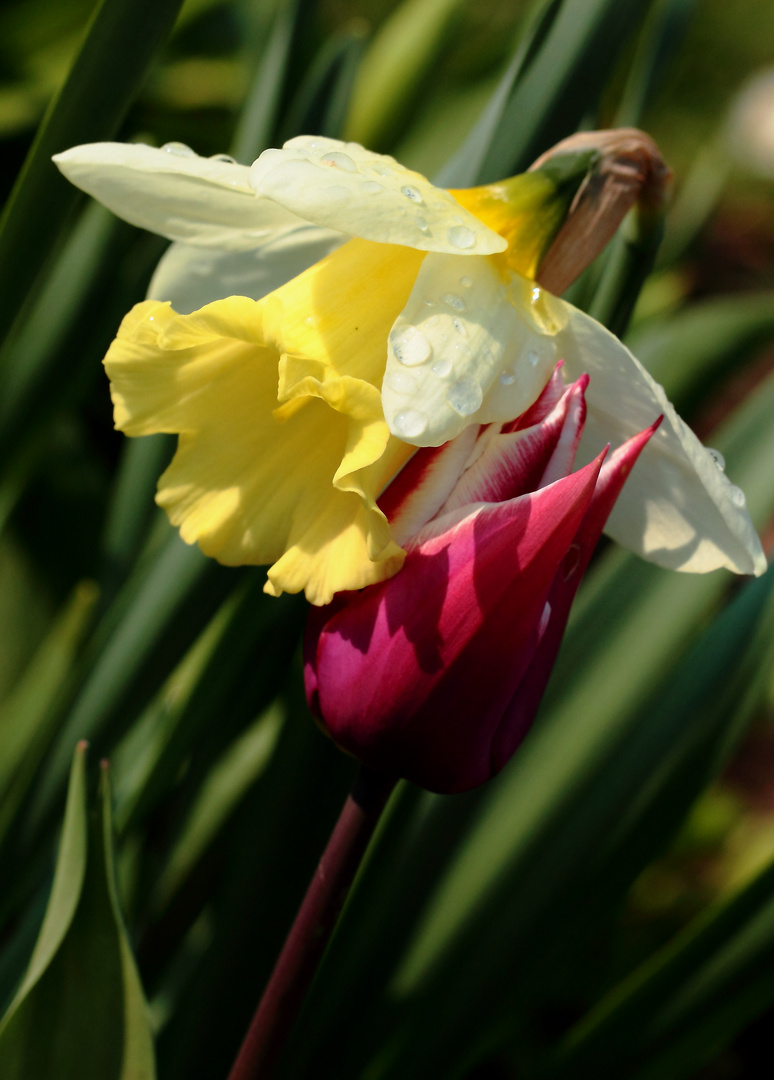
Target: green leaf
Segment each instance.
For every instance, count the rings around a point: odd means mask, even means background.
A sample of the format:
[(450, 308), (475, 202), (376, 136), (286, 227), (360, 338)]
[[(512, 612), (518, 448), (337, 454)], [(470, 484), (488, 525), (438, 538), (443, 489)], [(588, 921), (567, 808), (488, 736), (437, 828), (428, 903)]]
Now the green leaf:
[(56, 361), (61, 340), (73, 323), (96, 275), (107, 272), (106, 255), (118, 221), (102, 207), (95, 203), (86, 208), (59, 255), (38, 294), (25, 312), (23, 320), (18, 320), (0, 355), (0, 365), (5, 374), (3, 399), (0, 408), (0, 423), (19, 433), (29, 419), (29, 401), (45, 382), (50, 366)]
[(4, 835), (27, 793), (38, 766), (48, 748), (57, 720), (55, 704), (65, 685), (97, 600), (97, 592), (93, 583), (87, 582), (77, 587), (70, 601), (50, 630), (11, 696), (0, 705), (0, 840)]
[(260, 55), (252, 85), (248, 94), (232, 143), (231, 152), (238, 161), (246, 163), (252, 162), (262, 150), (271, 145), (282, 103), (284, 89), (286, 85), (294, 40), (297, 33), (302, 0), (279, 0), (272, 24), (266, 35), (266, 41), (260, 40)]
[(84, 42), (63, 87), (51, 104), (0, 221), (0, 338), (4, 337), (48, 255), (80, 193), (61, 178), (51, 160), (52, 155), (77, 144), (113, 137), (136, 95), (157, 48), (167, 38), (183, 0), (103, 0), (92, 18)]
[(161, 909), (178, 889), (231, 816), (250, 788), (262, 774), (271, 756), (284, 718), (282, 708), (276, 702), (231, 745), (214, 765), (202, 784), (196, 801), (165, 866), (157, 891), (157, 904)]
[(379, 29), (367, 50), (358, 73), (350, 111), (345, 128), (345, 137), (377, 150), (384, 148), (397, 127), (413, 109), (413, 97), (436, 61), (449, 26), (461, 4), (461, 0), (404, 0)]
[(340, 138), (352, 97), (356, 75), (363, 55), (365, 43), (365, 31), (360, 23), (355, 23), (349, 30), (328, 39), (319, 51), (292, 100), (278, 137), (278, 143), (308, 131), (325, 137)]
[(0, 1027), (0, 1070), (5, 1080), (29, 1080), (33, 1077), (55, 1077), (59, 1080), (152, 1080), (155, 1076), (152, 1042), (142, 991), (118, 905), (114, 881), (109, 787), (104, 767), (97, 807), (91, 815), (87, 814), (85, 771), (86, 746), (81, 742), (76, 751), (72, 767), (61, 844), (48, 908), (26, 975)]
[(638, 27), (653, 0), (561, 0), (547, 0), (538, 19), (530, 27), (497, 91), (450, 167), (443, 174), (443, 182), (455, 186), (490, 183), (525, 170), (544, 150), (575, 131), (581, 120), (593, 108), (621, 53), (622, 46)]

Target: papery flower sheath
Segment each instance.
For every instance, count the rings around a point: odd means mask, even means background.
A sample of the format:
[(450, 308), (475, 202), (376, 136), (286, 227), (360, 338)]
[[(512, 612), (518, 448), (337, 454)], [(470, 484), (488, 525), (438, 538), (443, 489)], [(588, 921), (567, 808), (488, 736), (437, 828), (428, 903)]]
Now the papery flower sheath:
[[(207, 283), (209, 304), (179, 314), (164, 300), (148, 300), (128, 314), (106, 358), (118, 427), (132, 436), (167, 431), (180, 435), (176, 457), (161, 479), (157, 498), (185, 539), (226, 564), (269, 564), (267, 592), (304, 591), (313, 604), (327, 604), (336, 593), (390, 579), (402, 565), (406, 553), (377, 500), (418, 447), (439, 447), (479, 425), (508, 423), (535, 404), (559, 359), (568, 383), (589, 373), (588, 414), (578, 460), (588, 465), (609, 442), (616, 448), (664, 415), (608, 522), (609, 534), (662, 566), (700, 572), (724, 566), (742, 573), (762, 573), (766, 561), (739, 494), (629, 351), (597, 322), (534, 285), (534, 273), (565, 208), (549, 176), (536, 172), (468, 191), (445, 192), (390, 158), (335, 140), (302, 136), (262, 155), (251, 169), (181, 151), (104, 144), (75, 148), (55, 159), (65, 175), (126, 218), (185, 244), (152, 283), (153, 296), (193, 295), (197, 272)], [(335, 248), (321, 260), (315, 244)]]
[(420, 450), (379, 500), (396, 535), (408, 550), (401, 573), (368, 589), (338, 596), (329, 607), (312, 609), (305, 642), (305, 680), (309, 703), (337, 744), (380, 772), (405, 777), (435, 792), (454, 793), (482, 784), (502, 768), (529, 730), (557, 653), (573, 598), (613, 503), (659, 422), (629, 440), (603, 463), (604, 453), (574, 473), (572, 467), (585, 422), (587, 377), (565, 389), (558, 372), (530, 410), (511, 424), (470, 427), (442, 448)]

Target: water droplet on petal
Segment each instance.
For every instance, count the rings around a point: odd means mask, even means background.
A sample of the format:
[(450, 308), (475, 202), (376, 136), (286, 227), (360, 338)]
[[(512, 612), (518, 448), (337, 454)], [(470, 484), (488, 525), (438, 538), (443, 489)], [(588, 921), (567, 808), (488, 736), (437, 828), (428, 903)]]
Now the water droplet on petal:
[(422, 203), (423, 199), (419, 190), (409, 185), (404, 185), (401, 189), (401, 193), (407, 198), (416, 203)]
[(455, 226), (448, 230), (447, 237), (450, 244), (455, 247), (464, 250), (473, 247), (475, 243), (475, 236), (471, 229), (464, 226)]
[(452, 409), (462, 416), (468, 416), (474, 414), (481, 406), (483, 399), (483, 393), (481, 387), (475, 379), (469, 376), (464, 376), (457, 380), (447, 389), (446, 396), (448, 402)]
[(713, 460), (714, 463), (721, 472), (725, 472), (725, 460), (722, 454), (717, 449), (707, 447), (707, 452)]
[(228, 164), (237, 164), (236, 160), (233, 156), (223, 153), (215, 154), (210, 156), (209, 160), (220, 162)]
[(421, 216), (417, 216), (415, 219), (415, 223), (420, 230), (424, 232), (428, 231), (428, 224), (425, 218)]
[(360, 184), (360, 190), (368, 194), (375, 194), (383, 190), (383, 186), (377, 182), (372, 180), (365, 181)]
[(351, 199), (352, 193), (351, 189), (341, 184), (335, 184), (325, 190), (326, 199), (333, 199), (342, 201)]
[(335, 167), (344, 171), (353, 173), (358, 171), (358, 167), (354, 160), (348, 155), (339, 151), (332, 151), (323, 155), (320, 159), (321, 164), (331, 167)]
[(464, 324), (460, 320), (455, 318), (453, 321), (453, 326), (456, 332), (462, 336), (467, 336), (467, 331)]
[(729, 495), (731, 500), (734, 505), (740, 508), (745, 508), (746, 500), (743, 490), (735, 485), (730, 485)]
[(443, 378), (450, 374), (452, 370), (452, 359), (447, 355), (443, 355), (434, 362), (431, 368), (434, 375), (439, 378)]
[(465, 275), (460, 278), (460, 283), (464, 288), (468, 288), (472, 287), (473, 283), (472, 278), (467, 275)]
[(161, 150), (162, 150), (174, 156), (187, 157), (197, 157), (196, 153), (188, 146), (180, 142), (169, 142), (161, 145)]
[(466, 311), (466, 305), (462, 298), (455, 294), (451, 293), (447, 293), (442, 296), (443, 302), (454, 310), (461, 312)]
[(516, 377), (512, 370), (505, 369), (500, 375), (499, 380), (501, 384), (506, 385), (512, 385), (515, 381)]
[(394, 415), (392, 428), (395, 435), (405, 438), (417, 438), (426, 430), (427, 424), (427, 419), (425, 415), (417, 410), (413, 409), (404, 409)]
[(534, 305), (540, 300), (541, 296), (541, 291), (539, 287), (535, 286), (532, 290), (531, 295), (531, 300)]
[(393, 354), (398, 361), (406, 366), (417, 366), (425, 362), (432, 355), (432, 345), (421, 331), (412, 325), (405, 325), (392, 330), (389, 336), (389, 340)]
[(407, 395), (415, 393), (418, 388), (417, 380), (408, 372), (398, 371), (394, 371), (387, 376), (386, 381), (389, 387), (397, 393)]
[(527, 360), (530, 366), (536, 367), (540, 360), (540, 354), (534, 350), (530, 350), (527, 354)]

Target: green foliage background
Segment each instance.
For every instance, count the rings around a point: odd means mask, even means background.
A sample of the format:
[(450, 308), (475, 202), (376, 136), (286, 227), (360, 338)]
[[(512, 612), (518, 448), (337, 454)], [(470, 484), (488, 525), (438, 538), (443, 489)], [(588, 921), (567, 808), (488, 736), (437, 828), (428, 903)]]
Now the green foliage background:
[[(300, 686), (299, 642), (306, 610), (299, 598), (262, 596), (262, 571), (222, 569), (182, 543), (152, 502), (156, 479), (173, 448), (165, 437), (126, 442), (114, 433), (100, 360), (123, 313), (141, 297), (165, 245), (86, 203), (50, 165), (50, 154), (78, 142), (115, 138), (186, 142), (203, 155), (229, 150), (243, 161), (301, 131), (355, 138), (451, 185), (466, 185), (514, 172), (575, 128), (637, 124), (653, 134), (676, 173), (676, 193), (659, 256), (642, 292), (626, 337), (704, 440), (719, 448), (768, 542), (774, 513), (774, 216), (771, 181), (732, 156), (729, 107), (746, 77), (772, 60), (774, 9), (761, 0), (548, 0), (537, 5), (485, 0), (152, 0), (107, 0), (95, 15), (88, 0), (9, 0), (0, 11), (0, 134), (7, 164), (0, 181), (7, 203), (0, 227), (0, 825), (0, 1072), (13, 1080), (208, 1080), (225, 1074), (353, 775), (354, 763), (336, 751), (309, 719)], [(393, 798), (283, 1062), (282, 1077), (511, 1079), (747, 1077), (774, 1004), (774, 608), (771, 573), (756, 581), (669, 574), (605, 545), (585, 580), (537, 726), (499, 779), (466, 796), (439, 798), (402, 784)], [(653, 253), (627, 227), (568, 296), (622, 331), (630, 297), (650, 269)]]

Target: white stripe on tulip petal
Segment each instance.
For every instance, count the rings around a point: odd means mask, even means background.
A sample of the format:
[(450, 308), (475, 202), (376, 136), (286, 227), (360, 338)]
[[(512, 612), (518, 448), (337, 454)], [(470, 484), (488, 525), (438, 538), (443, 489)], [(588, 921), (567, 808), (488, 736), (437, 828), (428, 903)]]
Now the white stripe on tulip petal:
[(256, 300), (275, 290), (325, 257), (345, 240), (341, 234), (309, 225), (303, 225), (286, 232), (280, 232), (270, 241), (255, 249), (244, 251), (220, 250), (173, 242), (159, 262), (148, 289), (148, 298), (171, 302), (175, 311), (186, 314), (217, 300), (233, 295), (244, 295)]
[(257, 198), (249, 183), (249, 168), (220, 158), (203, 158), (179, 144), (168, 144), (171, 149), (155, 148), (141, 144), (95, 143), (75, 147), (55, 156), (53, 160), (68, 180), (98, 200), (118, 216), (132, 224), (175, 240), (206, 246), (235, 250), (253, 249), (273, 238), (278, 233), (307, 223), (272, 201)]
[(609, 441), (614, 448), (664, 414), (663, 423), (643, 451), (612, 512), (605, 532), (629, 549), (666, 568), (703, 573), (723, 566), (740, 573), (762, 575), (767, 563), (744, 503), (744, 495), (724, 476), (717, 463), (675, 411), (662, 389), (622, 343), (587, 315), (566, 305), (569, 315), (568, 327), (557, 337), (568, 381), (587, 372), (591, 378), (586, 394), (587, 421), (578, 456), (580, 464), (593, 458)]
[(259, 195), (267, 196), (312, 223), (332, 228), (367, 240), (408, 246), (419, 250), (484, 256), (507, 248), (507, 241), (457, 203), (450, 193), (431, 184), (425, 177), (402, 166), (391, 157), (370, 152), (358, 144), (320, 137), (302, 136), (289, 140), (283, 148), (265, 150), (251, 168), (250, 182)]
[(407, 545), (423, 526), (437, 514), (455, 488), (468, 462), (479, 433), (479, 428), (472, 424), (456, 438), (438, 448), (423, 448), (407, 462), (401, 474), (391, 482), (384, 502), (380, 501), (380, 505), (388, 518), (392, 535), (396, 542), (402, 546)]
[(537, 399), (549, 379), (556, 361), (555, 337), (565, 310), (527, 279), (499, 269), (491, 259), (432, 254), (425, 258), (408, 302), (390, 333), (382, 399), (386, 419), (393, 434), (412, 445), (435, 446), (455, 437), (470, 423), (506, 422), (521, 414)]

